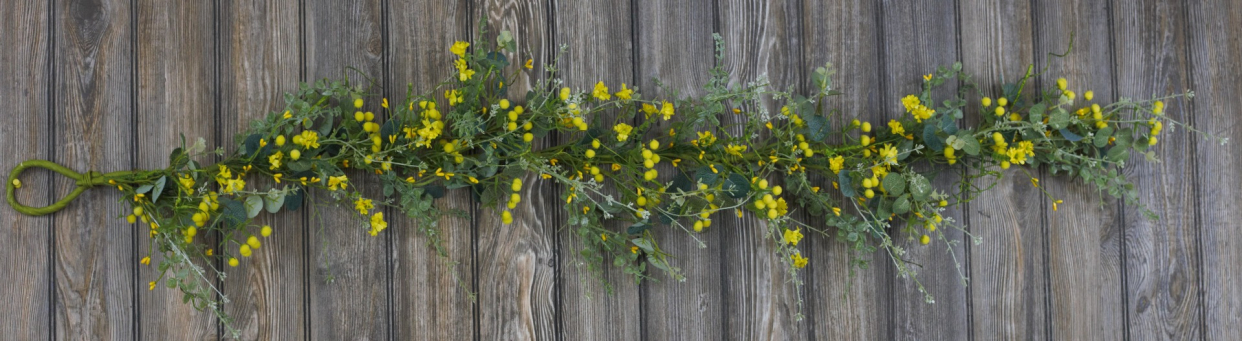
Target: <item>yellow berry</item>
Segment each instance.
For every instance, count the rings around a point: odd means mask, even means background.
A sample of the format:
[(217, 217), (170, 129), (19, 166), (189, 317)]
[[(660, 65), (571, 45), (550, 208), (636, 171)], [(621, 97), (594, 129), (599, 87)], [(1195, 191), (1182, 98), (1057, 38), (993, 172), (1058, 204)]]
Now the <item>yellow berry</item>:
[[(511, 213), (507, 210), (506, 210), (502, 212), (502, 222), (505, 224), (510, 224), (513, 222), (513, 218)], [(564, 88), (567, 89), (569, 88)]]
[(523, 136), (523, 141), (526, 142), (531, 142), (533, 139), (533, 134), (529, 133), (525, 133)]
[(865, 192), (865, 196), (868, 198), (873, 198), (875, 194), (873, 190), (871, 189), (867, 189)]
[(585, 153), (586, 158), (590, 159), (595, 157), (596, 153), (595, 150), (591, 149), (588, 149)]
[(521, 195), (517, 193), (512, 193), (510, 198), (509, 202), (514, 203), (520, 203), (521, 201)]
[(999, 106), (1007, 106), (1008, 102), (1007, 98), (1003, 97), (1002, 97), (998, 99), (997, 102)]
[(253, 236), (250, 236), (247, 240), (247, 245), (249, 246), (253, 249), (257, 249), (259, 248), (261, 244), (257, 237)]
[(1000, 116), (1004, 115), (1005, 111), (1004, 107), (1000, 106), (998, 106), (994, 111), (994, 112), (996, 116)]
[(783, 190), (781, 186), (774, 186), (772, 190), (772, 192), (774, 195), (778, 195), (778, 196), (782, 194)]
[(1067, 80), (1064, 78), (1058, 78), (1056, 81), (1056, 85), (1058, 89), (1062, 90), (1066, 90), (1067, 88)]
[(234, 258), (231, 257), (228, 261), (228, 265), (231, 267), (235, 267), (239, 265), (239, 263), (238, 259)]
[(1151, 138), (1150, 136), (1148, 143), (1150, 144), (1148, 145), (1154, 146), (1157, 142), (1157, 137), (1153, 136)]
[(778, 213), (776, 209), (774, 208), (768, 210), (767, 215), (769, 219), (775, 219), (778, 217)]
[(509, 186), (514, 192), (521, 191), (522, 189), (522, 179), (516, 178), (513, 179), (513, 184)]
[(261, 236), (266, 237), (270, 236), (272, 232), (272, 228), (268, 225), (263, 225), (260, 231)]
[(768, 181), (765, 179), (761, 179), (760, 181), (759, 179), (758, 185), (760, 189), (766, 189), (768, 186)]
[(360, 108), (363, 106), (364, 102), (361, 98), (354, 100), (354, 105), (356, 108)]
[(861, 123), (861, 130), (864, 132), (870, 132), (871, 130), (871, 124), (868, 122), (865, 122)]
[(704, 225), (703, 221), (696, 221), (693, 226), (695, 232), (701, 232), (704, 226)]
[(1010, 162), (1006, 161), (1002, 161), (1001, 164), (1001, 168), (1003, 169), (1007, 169), (1011, 166)]
[(297, 160), (300, 158), (301, 154), (299, 150), (294, 149), (289, 152), (289, 155), (292, 160)]
[(286, 142), (286, 137), (282, 135), (278, 135), (275, 140), (276, 145), (279, 146), (283, 146)]
[(137, 216), (142, 216), (144, 212), (144, 211), (143, 207), (139, 206), (133, 208), (133, 214)]
[(365, 120), (365, 116), (363, 112), (359, 111), (356, 111), (354, 114), (354, 118), (357, 122), (361, 122)]
[(509, 101), (506, 99), (501, 99), (499, 102), (499, 107), (502, 109), (508, 109), (510, 105)]
[(926, 245), (930, 243), (930, 237), (927, 235), (923, 235), (920, 240), (920, 243), (924, 245)]
[(136, 216), (131, 214), (126, 217), (127, 222), (131, 224), (135, 223), (137, 221), (137, 217)]
[(1090, 101), (1093, 99), (1094, 95), (1093, 91), (1089, 90), (1087, 91), (1085, 91), (1083, 95), (1085, 100)]
[(983, 97), (981, 101), (982, 106), (986, 107), (991, 106), (992, 102), (992, 99), (988, 97)]
[(241, 245), (239, 248), (239, 253), (244, 257), (249, 257), (252, 255), (252, 251), (249, 245)]

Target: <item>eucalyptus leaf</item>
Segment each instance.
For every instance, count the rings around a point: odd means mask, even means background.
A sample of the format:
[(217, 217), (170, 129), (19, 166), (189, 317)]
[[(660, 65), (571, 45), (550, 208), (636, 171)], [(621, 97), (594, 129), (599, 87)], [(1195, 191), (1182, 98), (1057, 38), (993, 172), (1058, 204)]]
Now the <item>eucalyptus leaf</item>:
[(251, 195), (246, 198), (244, 203), (246, 212), (246, 218), (253, 218), (257, 216), (263, 209), (264, 205), (263, 199), (257, 195)]

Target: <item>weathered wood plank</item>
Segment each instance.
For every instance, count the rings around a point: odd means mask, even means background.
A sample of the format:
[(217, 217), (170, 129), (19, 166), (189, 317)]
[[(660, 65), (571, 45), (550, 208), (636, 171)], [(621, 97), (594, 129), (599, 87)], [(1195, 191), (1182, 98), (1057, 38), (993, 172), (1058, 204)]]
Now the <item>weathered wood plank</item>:
[[(209, 146), (219, 146), (216, 120), (214, 54), (212, 4), (203, 2), (177, 4), (141, 0), (137, 5), (137, 64), (137, 90), (125, 88), (126, 83), (95, 85), (99, 89), (112, 89), (113, 93), (95, 96), (122, 103), (99, 110), (118, 114), (127, 109), (125, 98), (137, 91), (136, 133), (128, 129), (112, 134), (128, 133), (137, 135), (136, 166), (141, 169), (167, 168), (169, 152), (180, 145), (182, 133), (189, 142), (202, 136)], [(155, 266), (163, 259), (148, 233), (149, 227), (141, 224), (134, 227), (139, 243), (138, 253), (140, 257), (150, 250), (152, 254), (151, 267), (140, 267), (138, 286), (139, 316), (161, 316), (158, 320), (140, 318), (139, 337), (146, 339), (159, 339), (174, 335), (197, 339), (217, 337), (218, 321), (212, 312), (196, 310), (182, 301), (182, 292), (157, 284), (157, 290), (147, 291), (147, 283), (160, 275)], [(110, 17), (129, 18), (129, 3), (118, 1)], [(132, 141), (108, 141), (109, 148), (128, 150), (134, 146)], [(129, 126), (128, 116), (100, 120), (121, 126)], [(127, 66), (114, 77), (126, 79), (130, 78)], [(125, 213), (115, 208), (107, 212), (110, 218)], [(212, 244), (215, 237), (204, 234), (199, 239)], [(116, 40), (130, 38), (117, 33)], [(92, 151), (92, 155), (103, 155), (104, 151)], [(134, 62), (128, 58), (117, 64)], [(213, 275), (209, 280), (214, 283), (218, 280)], [(111, 158), (122, 154), (108, 153)], [(197, 160), (208, 163), (214, 160)]]
[[(831, 62), (837, 72), (832, 79), (835, 88), (844, 94), (826, 99), (825, 108), (840, 109), (840, 115), (831, 116), (833, 127), (842, 127), (855, 118), (879, 122), (884, 113), (871, 109), (881, 107), (880, 80), (878, 2), (864, 1), (830, 2), (804, 1), (801, 19), (803, 23), (803, 74)], [(811, 259), (807, 268), (807, 311), (809, 319), (806, 323), (812, 338), (822, 340), (859, 339), (890, 339), (888, 320), (890, 295), (885, 284), (891, 282), (891, 272), (886, 264), (890, 258), (879, 252), (862, 256), (870, 263), (867, 269), (852, 268), (850, 247), (838, 240), (835, 229), (829, 229), (826, 235), (809, 235), (806, 241)], [(822, 179), (820, 188), (831, 188), (831, 180)], [(833, 136), (829, 141), (842, 144), (846, 139)], [(811, 89), (810, 78), (805, 76), (806, 89)], [(837, 201), (846, 199), (838, 194)]]
[[(0, 159), (0, 169), (6, 182), (10, 170), (20, 162), (29, 159), (49, 159), (52, 155), (48, 137), (52, 111), (49, 107), (49, 84), (55, 84), (51, 77), (49, 49), (52, 39), (49, 25), (51, 5), (42, 1), (11, 1), (0, 3), (0, 31), (6, 32), (0, 38), (0, 82), (10, 85), (0, 89), (0, 103), (6, 103), (13, 114), (7, 115), (9, 122), (0, 126), (0, 154), (8, 156)], [(0, 210), (0, 238), (4, 243), (0, 250), (0, 259), (8, 260), (0, 271), (0, 281), (11, 284), (0, 287), (0, 301), (11, 306), (0, 313), (0, 335), (20, 339), (48, 339), (53, 331), (51, 290), (52, 270), (50, 243), (52, 217), (27, 217), (8, 206)], [(49, 195), (50, 171), (29, 170), (20, 177), (24, 187), (15, 193), (15, 199), (25, 205), (35, 207), (51, 204), (53, 200)]]
[[(1199, 263), (1202, 272), (1204, 338), (1210, 340), (1242, 340), (1242, 324), (1236, 323), (1238, 316), (1242, 316), (1242, 287), (1237, 281), (1242, 275), (1242, 248), (1238, 248), (1242, 233), (1242, 217), (1239, 188), (1236, 183), (1242, 176), (1242, 159), (1237, 152), (1237, 143), (1242, 142), (1242, 121), (1237, 114), (1242, 111), (1242, 106), (1236, 100), (1242, 96), (1242, 77), (1236, 70), (1242, 69), (1242, 43), (1235, 38), (1242, 33), (1242, 8), (1237, 1), (1189, 1), (1188, 23), (1191, 75), (1191, 88), (1197, 92), (1192, 107), (1191, 121), (1197, 128), (1230, 140), (1228, 144), (1222, 146), (1212, 139), (1197, 137), (1193, 146), (1198, 166), (1196, 193), (1202, 249), (1202, 257)], [(1171, 134), (1191, 135), (1190, 130), (1170, 130)], [(1181, 155), (1165, 154), (1167, 160)]]
[[(220, 32), (216, 38), (218, 46), (220, 113), (220, 144), (228, 151), (236, 150), (238, 141), (233, 137), (248, 128), (251, 121), (266, 117), (269, 113), (282, 111), (286, 106), (282, 94), (296, 90), (302, 68), (301, 61), (300, 26), (297, 0), (275, 1), (219, 1), (217, 24)], [(225, 312), (233, 319), (232, 327), (241, 332), (240, 340), (305, 339), (307, 330), (306, 321), (306, 232), (303, 211), (293, 212), (283, 211), (276, 214), (261, 213), (246, 230), (256, 235), (259, 227), (270, 224), (274, 232), (262, 240), (262, 247), (254, 251), (254, 256), (242, 259), (238, 267), (225, 269), (229, 277), (223, 281), (224, 293), (230, 300)], [(252, 176), (250, 180), (256, 191), (280, 186), (273, 181)]]
[[(643, 308), (643, 338), (678, 340), (716, 340), (725, 338), (722, 266), (721, 231), (726, 230), (722, 221), (700, 234), (690, 235), (678, 228), (662, 227), (657, 232), (657, 242), (662, 249), (676, 250), (671, 263), (682, 270), (685, 280), (679, 283), (654, 268), (651, 274), (656, 281), (645, 281), (640, 289)], [(637, 4), (636, 14), (639, 72), (639, 84), (647, 97), (669, 97), (668, 93), (658, 93), (652, 78), (659, 78), (663, 85), (683, 96), (702, 95), (709, 76), (708, 71), (714, 64), (712, 34), (715, 30), (713, 15), (715, 2), (705, 1), (653, 1)], [(671, 174), (671, 168), (661, 168), (661, 174)]]
[[(478, 290), (474, 287), (473, 230), (470, 217), (442, 216), (436, 227), (417, 226), (414, 217), (408, 217), (398, 211), (390, 210), (393, 244), (393, 339), (459, 340), (477, 338), (472, 322), (478, 319), (470, 295)], [(390, 47), (387, 51), (389, 63), (389, 88), (385, 92), (397, 106), (411, 85), (414, 93), (427, 93), (437, 83), (456, 74), (450, 64), (454, 57), (447, 51), (455, 40), (468, 40), (471, 23), (468, 1), (410, 1), (390, 1), (388, 26)], [(470, 213), (473, 209), (469, 190), (453, 190), (434, 204), (443, 212), (454, 210)], [(425, 233), (418, 231), (424, 228), (433, 228), (448, 258), (441, 258)]]
[[(968, 275), (970, 239), (949, 224), (963, 225), (966, 210), (960, 205), (952, 205), (940, 213), (946, 221), (934, 232), (917, 225), (912, 233), (901, 232), (907, 224), (897, 224), (890, 230), (896, 243), (907, 251), (902, 259), (914, 261), (908, 267), (917, 273), (917, 278), (924, 288), (924, 293), (913, 280), (899, 276), (893, 262), (881, 251), (888, 269), (892, 293), (890, 315), (892, 339), (967, 339), (969, 331), (968, 289), (961, 276)], [(923, 88), (922, 76), (933, 72), (937, 67), (949, 67), (960, 58), (957, 42), (958, 28), (953, 7), (940, 3), (919, 2), (914, 4), (886, 4), (882, 6), (882, 25), (881, 49), (882, 69), (881, 120), (871, 120), (872, 127), (886, 127), (889, 120), (907, 115), (899, 99), (907, 95), (916, 94)], [(961, 166), (937, 165), (916, 165), (923, 169), (940, 168), (937, 176), (931, 179), (934, 187), (945, 193), (956, 192), (961, 180)], [(935, 98), (949, 99), (957, 93), (957, 85), (951, 81), (932, 93)], [(921, 245), (919, 239), (926, 234), (932, 239), (928, 245)]]
[[(387, 237), (370, 237), (359, 214), (350, 207), (332, 205), (330, 195), (322, 191), (311, 191), (307, 204), (310, 211), (310, 256), (315, 266), (310, 281), (310, 334), (312, 339), (388, 339), (391, 335), (391, 314), (389, 307), (388, 282), (392, 279), (386, 260), (392, 256)], [(338, 79), (349, 77), (352, 84), (368, 84), (368, 76), (381, 84), (384, 76), (382, 59), (386, 48), (383, 38), (382, 0), (353, 2), (309, 1), (305, 4), (305, 53), (308, 82), (324, 78)], [(352, 171), (347, 173), (351, 184), (369, 198), (380, 198), (381, 194), (373, 175)], [(378, 101), (371, 100), (363, 107), (363, 111), (382, 112)], [(360, 69), (361, 75), (347, 68)]]
[[(708, 246), (720, 250), (722, 288), (723, 328), (728, 338), (758, 340), (806, 339), (809, 335), (807, 325), (798, 319), (802, 308), (802, 292), (796, 290), (785, 260), (775, 253), (777, 246), (771, 236), (776, 234), (763, 218), (751, 214), (740, 218), (726, 210), (713, 216), (716, 228), (708, 233), (719, 234), (719, 245)], [(735, 1), (719, 1), (716, 21), (725, 46), (722, 64), (730, 75), (730, 84), (742, 86), (763, 76), (768, 78), (774, 89), (800, 89), (802, 79), (801, 30), (796, 1), (770, 0), (739, 0)], [(742, 118), (728, 113), (721, 118), (722, 124), (741, 123)], [(776, 113), (781, 111), (777, 103), (765, 103), (767, 111)], [(771, 179), (773, 184), (784, 184), (777, 175)], [(741, 134), (740, 129), (729, 133)]]
[[(1124, 276), (1127, 301), (1124, 306), (1129, 320), (1127, 338), (1142, 339), (1188, 339), (1201, 337), (1201, 291), (1198, 235), (1200, 231), (1194, 221), (1195, 194), (1192, 177), (1195, 161), (1192, 146), (1194, 139), (1190, 134), (1179, 132), (1161, 135), (1158, 144), (1152, 147), (1161, 162), (1146, 162), (1137, 155), (1124, 166), (1124, 172), (1137, 188), (1141, 204), (1160, 216), (1159, 220), (1150, 220), (1144, 217), (1139, 207), (1128, 205), (1124, 207)], [(1116, 50), (1117, 92), (1118, 97), (1139, 98), (1179, 93), (1188, 89), (1188, 48), (1184, 7), (1180, 2), (1154, 0), (1150, 1), (1119, 1), (1113, 3), (1113, 38)], [(1191, 117), (1186, 99), (1166, 100), (1166, 116), (1184, 122)]]
[[(480, 339), (506, 339), (541, 340), (557, 338), (559, 321), (557, 281), (560, 262), (556, 252), (556, 233), (563, 224), (560, 220), (563, 203), (551, 182), (540, 179), (537, 174), (526, 174), (523, 179), (522, 202), (513, 210), (513, 224), (503, 224), (500, 217), (503, 207), (476, 207), (473, 218), (476, 225), (476, 277), (479, 296), (477, 334)], [(511, 97), (520, 98), (540, 79), (547, 76), (538, 68), (528, 71), (519, 69), (525, 60), (532, 59), (535, 66), (550, 62), (551, 42), (547, 2), (531, 0), (492, 0), (473, 5), (472, 17), (475, 23), (486, 16), (487, 32), (483, 37), (492, 47), (499, 32), (507, 30), (512, 34), (517, 52), (504, 54), (512, 63), (503, 73), (509, 75), (521, 71), (508, 90)], [(543, 148), (552, 143), (554, 136), (533, 141), (536, 148)]]
[[(1120, 257), (1120, 202), (1080, 180), (1068, 178), (1064, 172), (1055, 175), (1048, 169), (1043, 169), (1041, 183), (1054, 198), (1064, 200), (1057, 210), (1045, 209), (1045, 216), (1048, 226), (1048, 255), (1050, 327), (1054, 338), (1074, 340), (1083, 339), (1097, 340), (1120, 339), (1124, 334)], [(1069, 89), (1079, 94), (1075, 109), (1095, 103), (1109, 103), (1116, 100), (1113, 84), (1111, 38), (1108, 23), (1108, 3), (1099, 1), (1050, 0), (1033, 2), (1036, 32), (1034, 50), (1037, 69), (1048, 69), (1036, 83), (1043, 88), (1051, 87), (1057, 77), (1066, 77)], [(1065, 57), (1048, 56), (1048, 53), (1063, 53), (1073, 38), (1073, 50)], [(1094, 101), (1086, 101), (1082, 95), (1087, 91), (1093, 91)], [(1048, 200), (1037, 193), (1030, 200)]]
[[(574, 89), (590, 89), (601, 80), (615, 93), (623, 84), (632, 89), (636, 87), (632, 11), (631, 2), (602, 0), (598, 1), (553, 1), (555, 42), (557, 46), (567, 45), (568, 49), (558, 63), (558, 76), (565, 80), (565, 85)], [(632, 276), (624, 274), (607, 259), (603, 265), (603, 280), (607, 281), (614, 291), (610, 294), (585, 264), (579, 252), (583, 247), (582, 236), (572, 229), (557, 230), (557, 256), (562, 265), (557, 281), (560, 289), (563, 340), (631, 340), (641, 335), (641, 320), (639, 287)], [(592, 125), (606, 129), (616, 123), (618, 113), (614, 110), (605, 112), (599, 121), (588, 121)], [(605, 222), (606, 229), (619, 233), (625, 230), (629, 225), (618, 221)], [(610, 186), (607, 193), (620, 197), (619, 193)], [(607, 173), (607, 164), (596, 165)]]

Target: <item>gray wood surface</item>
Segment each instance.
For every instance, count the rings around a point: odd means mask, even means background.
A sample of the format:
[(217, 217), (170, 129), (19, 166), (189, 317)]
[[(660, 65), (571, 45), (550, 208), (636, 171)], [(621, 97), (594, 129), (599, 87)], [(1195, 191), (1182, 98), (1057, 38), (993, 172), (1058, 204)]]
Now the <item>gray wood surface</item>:
[[(567, 44), (558, 77), (577, 90), (602, 80), (615, 91), (622, 82), (654, 94), (654, 77), (683, 95), (700, 94), (714, 63), (711, 33), (719, 32), (727, 44), (723, 65), (737, 83), (765, 74), (777, 87), (807, 90), (812, 69), (832, 61), (841, 95), (826, 102), (841, 110), (834, 127), (857, 117), (879, 127), (902, 114), (898, 98), (918, 90), (921, 75), (960, 60), (986, 93), (995, 98), (1001, 84), (1019, 79), (1028, 63), (1049, 70), (1032, 85), (1045, 88), (1062, 76), (1079, 96), (1091, 89), (1097, 102), (1195, 90), (1194, 100), (1168, 100), (1168, 116), (1235, 142), (1242, 138), (1239, 127), (1242, 8), (1228, 0), (1083, 1), (1079, 0), (912, 2), (773, 0), (611, 1), (503, 0), (475, 1), (371, 0), (353, 3), (312, 0), (166, 2), (62, 0), (49, 3), (12, 1), (0, 5), (0, 95), (12, 112), (0, 129), (1, 169), (30, 158), (49, 159), (82, 171), (164, 167), (181, 134), (233, 151), (235, 135), (252, 120), (284, 107), (282, 93), (295, 90), (296, 82), (349, 76), (354, 83), (367, 81), (352, 66), (376, 81), (375, 92), (392, 100), (403, 98), (409, 85), (421, 93), (450, 74), (448, 45), (480, 34), (477, 22), (486, 15), (489, 42), (501, 30), (512, 30), (520, 51), (507, 57), (517, 66), (530, 57), (540, 66)], [(636, 285), (613, 266), (604, 273), (616, 291), (609, 296), (576, 259), (582, 241), (564, 223), (562, 189), (528, 174), (514, 224), (501, 224), (500, 209), (480, 206), (466, 190), (453, 191), (435, 204), (441, 209), (465, 211), (466, 217), (445, 216), (438, 227), (449, 260), (438, 258), (412, 219), (386, 209), (391, 228), (379, 237), (368, 236), (353, 210), (320, 205), (320, 209), (259, 216), (277, 232), (220, 283), (243, 339), (491, 340), (688, 339), (1241, 339), (1242, 295), (1238, 187), (1242, 159), (1228, 146), (1168, 124), (1155, 148), (1161, 162), (1145, 162), (1137, 155), (1121, 169), (1138, 185), (1142, 204), (1161, 216), (1157, 222), (1077, 181), (1032, 169), (1041, 187), (1033, 187), (1025, 173), (1011, 168), (992, 190), (968, 205), (946, 212), (984, 242), (976, 246), (962, 233), (948, 233), (971, 284), (963, 287), (942, 240), (925, 247), (901, 232), (897, 236), (937, 303), (927, 305), (911, 280), (896, 278), (889, 258), (876, 254), (870, 268), (850, 275), (849, 250), (832, 235), (809, 234), (799, 247), (812, 261), (801, 274), (805, 290), (795, 292), (772, 254), (760, 220), (722, 215), (702, 235), (663, 230), (658, 241), (687, 276), (683, 283), (654, 272), (657, 280)], [(150, 243), (146, 224), (127, 224), (117, 192), (99, 187), (50, 217), (30, 217), (0, 207), (1, 299), (12, 307), (0, 313), (0, 335), (20, 339), (224, 339), (215, 316), (180, 303), (181, 293), (147, 286), (157, 275), (154, 266), (139, 265)], [(72, 190), (72, 180), (35, 169), (23, 175), (18, 201), (44, 206)], [(511, 81), (510, 97), (516, 98), (548, 74), (538, 67)], [(350, 173), (354, 186), (367, 187), (369, 175)], [(1064, 51), (1073, 35), (1074, 51), (1061, 59), (1047, 55)], [(937, 180), (942, 186), (958, 175), (950, 167)], [(555, 134), (536, 142), (540, 146), (564, 142)], [(1042, 190), (1063, 201), (1055, 211)], [(307, 204), (322, 204), (326, 195), (307, 197)], [(383, 116), (378, 102), (365, 107)]]
[[(120, 32), (100, 35), (114, 39), (136, 56), (120, 55), (113, 64), (119, 70), (106, 73), (125, 82), (98, 84), (93, 87), (101, 93), (92, 95), (101, 101), (118, 103), (97, 109), (103, 124), (115, 124), (119, 130), (114, 136), (132, 135), (129, 140), (109, 142), (110, 155), (126, 155), (126, 141), (137, 147), (132, 158), (141, 168), (162, 168), (168, 166), (169, 146), (180, 146), (182, 134), (190, 141), (203, 137), (210, 146), (220, 145), (217, 123), (214, 38), (212, 30), (204, 29), (213, 25), (213, 7), (208, 3), (173, 4), (151, 1), (136, 3), (115, 1), (105, 5), (111, 13), (107, 15), (115, 24), (98, 26), (116, 29), (136, 25), (128, 35)], [(136, 287), (139, 304), (137, 308), (138, 338), (153, 339), (174, 333), (183, 334), (195, 339), (214, 338), (218, 335), (218, 320), (210, 311), (199, 311), (183, 303), (181, 292), (167, 289), (164, 282), (157, 283), (156, 290), (148, 291), (147, 283), (159, 277), (157, 267), (162, 258), (149, 237), (150, 227), (140, 222), (131, 229), (138, 241), (137, 258), (151, 252), (151, 266), (140, 266)], [(90, 3), (66, 5), (70, 18), (88, 16)], [(128, 83), (131, 71), (136, 75), (134, 89), (116, 92), (101, 92)], [(113, 219), (128, 214), (117, 206), (100, 212)], [(204, 232), (197, 237), (210, 242), (218, 237)], [(83, 56), (79, 63), (87, 65), (99, 57)], [(107, 121), (128, 118), (132, 123)], [(134, 110), (131, 114), (117, 117), (125, 110)], [(219, 284), (218, 279), (208, 273), (211, 282)], [(162, 316), (158, 319), (141, 318), (144, 316)], [(215, 161), (208, 158), (197, 161), (207, 163)]]

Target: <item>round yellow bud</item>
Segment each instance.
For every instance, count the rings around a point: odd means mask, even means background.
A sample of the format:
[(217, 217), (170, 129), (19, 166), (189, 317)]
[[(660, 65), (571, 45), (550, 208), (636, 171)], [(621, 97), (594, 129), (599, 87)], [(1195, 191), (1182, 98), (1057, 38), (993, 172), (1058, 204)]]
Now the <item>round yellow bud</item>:
[(864, 132), (870, 132), (871, 130), (871, 124), (868, 122), (862, 122), (861, 125), (861, 130)]
[(949, 205), (948, 204), (947, 200), (940, 200), (939, 202), (939, 206), (941, 207), (945, 207)]
[(363, 99), (359, 98), (357, 99), (355, 99), (353, 103), (356, 108), (361, 108), (364, 104), (364, 103)]
[(132, 224), (136, 222), (137, 221), (137, 217), (136, 216), (131, 214), (131, 215), (126, 216), (126, 219), (128, 223)]
[[(502, 222), (505, 224), (510, 224), (513, 222), (513, 218), (511, 212), (507, 210), (506, 210), (502, 212)], [(563, 93), (567, 93), (564, 90)], [(569, 88), (565, 88), (566, 90)]]
[(1067, 80), (1064, 78), (1058, 78), (1056, 81), (1056, 85), (1058, 89), (1062, 90), (1066, 90), (1067, 88)]
[(241, 245), (239, 248), (239, 253), (244, 257), (249, 257), (252, 255), (252, 251), (249, 245)]
[(994, 112), (996, 116), (1000, 116), (1004, 115), (1005, 111), (1004, 107), (1000, 106), (998, 106), (994, 111)]
[(263, 225), (260, 231), (261, 236), (266, 237), (270, 236), (272, 232), (272, 228), (268, 225)]
[(760, 189), (765, 189), (767, 188), (769, 184), (767, 180), (766, 179), (762, 179), (758, 181), (758, 185)]
[(701, 232), (704, 226), (703, 221), (696, 221), (693, 226), (695, 232)]
[(261, 244), (257, 237), (256, 237), (252, 235), (247, 240), (247, 245), (251, 247), (253, 249), (257, 249), (259, 248)]
[(142, 216), (144, 211), (143, 207), (139, 206), (133, 208), (133, 214), (137, 216)]
[(240, 264), (239, 263), (238, 259), (231, 257), (230, 258), (228, 261), (228, 265), (231, 267), (236, 267)]
[(286, 142), (286, 137), (283, 135), (278, 135), (275, 140), (275, 144), (278, 146), (283, 146)]
[(1083, 93), (1083, 95), (1085, 100), (1090, 101), (1093, 99), (1094, 95), (1093, 91), (1089, 90)]
[(595, 157), (596, 153), (595, 150), (591, 149), (588, 149), (585, 153), (586, 158), (590, 159)]
[(930, 237), (927, 235), (923, 235), (920, 240), (920, 243), (924, 245), (926, 245), (930, 243)]
[(529, 133), (525, 133), (523, 136), (523, 141), (526, 142), (531, 142), (533, 139), (533, 134)]
[(354, 114), (354, 118), (357, 122), (361, 122), (365, 120), (365, 116), (363, 112), (359, 111), (356, 111)]
[(499, 107), (502, 109), (508, 109), (510, 106), (510, 102), (506, 99), (501, 99), (499, 102)]
[(865, 196), (868, 198), (873, 198), (875, 194), (873, 190), (871, 189), (867, 189), (865, 192)]
[(1149, 138), (1148, 143), (1151, 146), (1153, 146), (1158, 143), (1156, 142), (1158, 141), (1157, 137), (1153, 136)]
[(992, 102), (992, 99), (988, 97), (983, 97), (981, 101), (982, 106), (986, 107), (991, 106)]
[(772, 192), (774, 195), (778, 195), (778, 196), (782, 194), (783, 190), (781, 186), (774, 186), (772, 190)]
[(1003, 97), (1000, 98), (996, 100), (999, 106), (1007, 106), (1008, 102), (1007, 98)]
[(301, 154), (299, 150), (294, 149), (289, 152), (289, 155), (292, 160), (297, 160), (300, 158)]
[(523, 184), (521, 179), (519, 178), (515, 178), (512, 182), (511, 187), (512, 191), (517, 192), (521, 190)]

